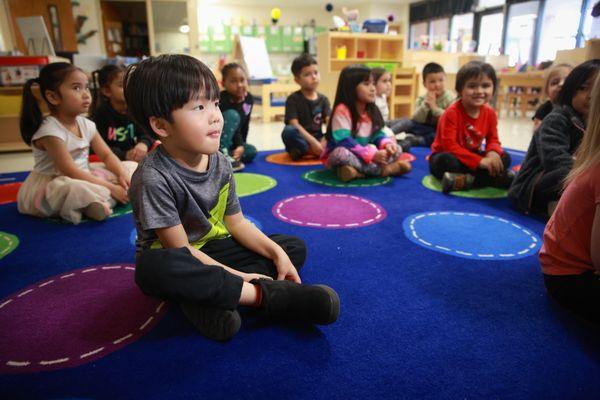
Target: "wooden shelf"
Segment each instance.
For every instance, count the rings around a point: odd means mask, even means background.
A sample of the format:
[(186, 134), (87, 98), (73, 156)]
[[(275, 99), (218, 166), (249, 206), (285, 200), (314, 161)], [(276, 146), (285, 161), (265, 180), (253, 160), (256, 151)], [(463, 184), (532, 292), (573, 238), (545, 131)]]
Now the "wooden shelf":
[(414, 106), (416, 101), (418, 82), (418, 75), (415, 70), (415, 68), (397, 68), (392, 75), (392, 94), (389, 99), (390, 117), (391, 119), (402, 118), (411, 118), (414, 111)]

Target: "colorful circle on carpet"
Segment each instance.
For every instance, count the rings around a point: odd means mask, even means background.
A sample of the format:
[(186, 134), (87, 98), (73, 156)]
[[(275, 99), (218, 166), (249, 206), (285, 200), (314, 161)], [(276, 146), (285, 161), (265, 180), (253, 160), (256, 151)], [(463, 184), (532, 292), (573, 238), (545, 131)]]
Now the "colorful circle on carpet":
[(287, 152), (277, 153), (271, 154), (266, 157), (266, 161), (272, 163), (281, 165), (300, 166), (308, 166), (321, 165), (322, 163), (318, 157), (312, 156), (305, 156), (299, 160), (295, 161), (291, 159), (291, 158)]
[(416, 156), (410, 153), (404, 152), (400, 155), (399, 159), (402, 160), (410, 162), (414, 162), (416, 160)]
[(409, 240), (421, 246), (434, 251), (463, 258), (485, 260), (504, 260), (517, 259), (536, 255), (541, 243), (539, 237), (527, 229), (511, 221), (496, 216), (474, 213), (444, 211), (413, 214), (406, 218), (403, 223), (404, 233)]
[(12, 183), (0, 184), (0, 205), (15, 202), (17, 201), (17, 197), (18, 191), (23, 182), (14, 182)]
[(269, 176), (253, 173), (235, 173), (234, 175), (236, 190), (238, 197), (244, 197), (264, 192), (271, 189), (277, 185), (277, 181)]
[(276, 203), (272, 210), (275, 217), (287, 223), (301, 226), (331, 229), (348, 229), (362, 227), (378, 223), (385, 219), (387, 214), (384, 208), (378, 204), (364, 198), (352, 195), (342, 194), (308, 194), (291, 197)]
[(0, 259), (5, 257), (17, 248), (19, 244), (19, 240), (17, 236), (4, 232), (0, 231)]
[(517, 173), (518, 172), (519, 172), (522, 166), (522, 164), (518, 164), (516, 165), (515, 165), (511, 168), (513, 172)]
[(388, 177), (373, 176), (354, 180), (345, 183), (339, 180), (335, 172), (331, 169), (321, 169), (317, 170), (312, 170), (302, 174), (302, 178), (307, 181), (327, 186), (336, 187), (370, 187), (383, 185), (391, 182), (392, 178)]
[[(493, 187), (485, 187), (481, 188), (475, 188), (468, 190), (450, 192), (449, 194), (454, 196), (470, 198), (491, 199), (495, 199), (507, 197), (507, 190)], [(427, 188), (438, 192), (442, 192), (442, 185), (440, 181), (431, 175), (426, 175), (422, 180), (422, 184)]]
[(248, 215), (244, 215), (244, 217), (257, 227), (258, 229), (262, 231), (262, 225), (258, 220), (253, 217)]
[(0, 300), (0, 338), (0, 373), (24, 373), (54, 370), (78, 366), (101, 358), (137, 340), (154, 326), (166, 312), (166, 303), (144, 295), (134, 283), (134, 266), (129, 264), (97, 266), (70, 271), (44, 280)]

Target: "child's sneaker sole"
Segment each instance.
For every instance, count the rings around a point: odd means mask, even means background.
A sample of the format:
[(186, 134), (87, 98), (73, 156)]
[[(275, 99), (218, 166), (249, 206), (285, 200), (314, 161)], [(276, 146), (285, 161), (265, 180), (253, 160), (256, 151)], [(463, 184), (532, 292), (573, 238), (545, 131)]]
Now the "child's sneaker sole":
[(218, 341), (224, 341), (228, 340), (238, 332), (241, 326), (241, 318), (237, 310), (228, 310), (216, 308), (205, 307), (187, 303), (180, 304), (183, 313), (186, 317), (199, 332), (210, 339)]

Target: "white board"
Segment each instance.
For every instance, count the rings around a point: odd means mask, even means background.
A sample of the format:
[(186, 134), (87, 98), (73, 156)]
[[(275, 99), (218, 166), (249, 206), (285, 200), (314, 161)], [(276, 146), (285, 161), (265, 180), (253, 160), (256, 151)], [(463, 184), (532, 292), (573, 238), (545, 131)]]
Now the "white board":
[(28, 53), (29, 56), (38, 55), (55, 55), (54, 48), (46, 27), (46, 25), (42, 16), (32, 16), (30, 17), (21, 17), (17, 18), (17, 24), (25, 42)]
[(240, 35), (239, 40), (241, 50), (247, 70), (250, 79), (268, 79), (273, 78), (273, 74), (271, 65), (264, 38), (241, 36)]

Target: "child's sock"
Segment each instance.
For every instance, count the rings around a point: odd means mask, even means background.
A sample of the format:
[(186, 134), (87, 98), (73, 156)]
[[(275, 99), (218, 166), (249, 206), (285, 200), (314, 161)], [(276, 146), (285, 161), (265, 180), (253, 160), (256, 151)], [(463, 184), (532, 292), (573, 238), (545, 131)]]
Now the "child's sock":
[(396, 160), (396, 161), (386, 165), (382, 167), (381, 176), (385, 177), (390, 176), (398, 176), (402, 175), (411, 171), (412, 167), (410, 163), (406, 161), (402, 160)]
[(112, 213), (111, 208), (108, 202), (93, 202), (86, 207), (83, 211), (83, 214), (88, 218), (97, 221), (103, 221)]
[(364, 178), (364, 174), (360, 172), (355, 168), (349, 165), (345, 165), (337, 167), (337, 178), (343, 182), (348, 182), (354, 179), (360, 178)]

